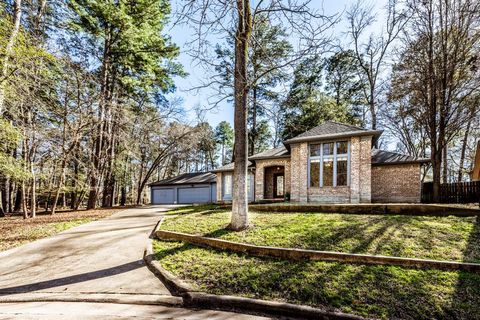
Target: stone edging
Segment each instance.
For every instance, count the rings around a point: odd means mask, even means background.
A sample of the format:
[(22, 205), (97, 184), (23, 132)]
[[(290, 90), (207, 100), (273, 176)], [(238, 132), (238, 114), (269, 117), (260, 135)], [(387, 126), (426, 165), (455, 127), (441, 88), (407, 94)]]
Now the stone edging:
[[(308, 319), (341, 320), (364, 320), (365, 318), (358, 316), (336, 312), (331, 312), (308, 306), (255, 299), (223, 295), (214, 295), (196, 291), (189, 285), (162, 267), (160, 263), (154, 259), (152, 243), (152, 239), (148, 239), (148, 243), (144, 253), (144, 259), (148, 267), (167, 287), (173, 295), (182, 297), (184, 306), (195, 308), (210, 309), (243, 313), (248, 314), (270, 316), (287, 316), (295, 318)], [(160, 221), (154, 230), (154, 234), (157, 233), (162, 221)]]
[(480, 264), (448, 261), (444, 261), (387, 256), (359, 254), (353, 254), (337, 252), (272, 247), (260, 246), (198, 236), (182, 233), (160, 230), (156, 230), (155, 235), (158, 239), (170, 241), (181, 241), (204, 247), (224, 250), (261, 257), (271, 257), (294, 260), (308, 260), (327, 261), (344, 262), (358, 264), (389, 265), (416, 268), (429, 268), (452, 271), (460, 270), (480, 273)]
[(452, 215), (461, 217), (476, 216), (480, 216), (480, 209), (472, 208), (466, 208), (446, 205), (432, 204), (374, 204), (306, 204), (284, 203), (278, 204), (250, 204), (249, 208), (254, 211), (263, 212), (308, 212), (353, 214), (386, 215), (398, 215), (421, 216), (448, 216)]

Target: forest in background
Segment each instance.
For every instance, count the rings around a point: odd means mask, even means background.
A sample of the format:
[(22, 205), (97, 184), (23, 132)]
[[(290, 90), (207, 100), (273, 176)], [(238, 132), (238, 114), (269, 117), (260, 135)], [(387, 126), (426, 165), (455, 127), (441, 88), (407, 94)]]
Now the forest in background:
[[(215, 88), (215, 95), (208, 105), (198, 106), (196, 121), (189, 121), (182, 100), (174, 98), (176, 77), (186, 77), (189, 73), (176, 61), (180, 50), (168, 34), (166, 26), (174, 18), (168, 0), (106, 1), (99, 0), (4, 0), (1, 5), (0, 28), (0, 212), (23, 212), (25, 217), (34, 216), (38, 210), (53, 212), (59, 207), (72, 209), (145, 203), (148, 183), (185, 172), (206, 171), (230, 162), (233, 156), (233, 128), (226, 121), (213, 128), (201, 116), (207, 110), (232, 101), (234, 81), (234, 29), (225, 31), (223, 42), (212, 45), (207, 56), (196, 56), (210, 71), (203, 87)], [(407, 0), (403, 2), (389, 1), (383, 12), (375, 12), (363, 2), (354, 3), (341, 15), (323, 19), (320, 44), (300, 51), (279, 18), (266, 14), (256, 14), (248, 56), (247, 74), (250, 79), (248, 101), (248, 147), (250, 155), (281, 144), (282, 140), (303, 132), (329, 119), (386, 131), (378, 147), (394, 149), (399, 152), (432, 159), (432, 167), (426, 171), (427, 178), (445, 182), (468, 180), (476, 144), (480, 137), (480, 57), (479, 4), (475, 1), (425, 1)], [(332, 38), (328, 30), (340, 20), (347, 21), (348, 46), (339, 45), (339, 39)], [(376, 14), (388, 17), (381, 28), (373, 28)]]

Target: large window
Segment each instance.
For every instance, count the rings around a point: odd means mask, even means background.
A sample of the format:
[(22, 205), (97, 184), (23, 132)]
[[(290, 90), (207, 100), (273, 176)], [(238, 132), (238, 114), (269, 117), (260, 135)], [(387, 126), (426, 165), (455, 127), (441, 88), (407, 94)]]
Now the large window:
[(309, 163), (310, 167), (309, 177), (310, 181), (310, 187), (343, 186), (347, 186), (349, 183), (349, 170), (350, 166), (349, 161), (349, 141), (339, 141), (337, 142), (332, 142), (315, 144), (311, 144), (310, 147)]

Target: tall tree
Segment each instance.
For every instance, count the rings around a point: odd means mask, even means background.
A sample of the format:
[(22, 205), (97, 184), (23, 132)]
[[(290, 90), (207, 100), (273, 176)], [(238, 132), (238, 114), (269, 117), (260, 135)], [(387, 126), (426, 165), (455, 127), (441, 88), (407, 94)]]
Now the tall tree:
[[(7, 79), (10, 75), (9, 76), (10, 68), (11, 56), (13, 52), (16, 39), (20, 29), (21, 20), (22, 16), (22, 0), (14, 0), (13, 5), (11, 17), (7, 17), (7, 21), (2, 21), (2, 25), (6, 22), (6, 26), (2, 26), (3, 28), (7, 27), (10, 32), (8, 36), (8, 39), (4, 47), (2, 43), (2, 59), (0, 79), (0, 115), (2, 115), (4, 110), (5, 92), (5, 87)], [(0, 7), (2, 10), (5, 9), (3, 4)], [(3, 19), (6, 17), (0, 17)]]
[[(306, 9), (308, 2), (290, 1), (286, 4), (278, 1), (260, 1), (252, 8), (250, 1), (246, 0), (237, 0), (233, 3), (202, 1), (188, 2), (180, 11), (183, 19), (195, 25), (197, 37), (194, 42), (198, 46), (193, 54), (211, 68), (213, 59), (205, 57), (205, 50), (208, 42), (204, 41), (206, 33), (217, 32), (224, 32), (231, 35), (231, 30), (235, 30), (234, 63), (233, 73), (234, 93), (234, 128), (235, 134), (233, 188), (232, 212), (230, 228), (234, 230), (240, 230), (248, 227), (247, 167), (248, 150), (247, 131), (248, 98), (252, 85), (256, 83), (260, 77), (277, 69), (278, 65), (266, 70), (253, 80), (248, 74), (249, 49), (257, 15), (265, 15), (283, 22), (297, 35), (299, 49), (294, 58), (290, 58), (285, 64), (290, 64), (301, 56), (310, 55), (317, 50), (324, 47), (327, 41), (323, 34), (326, 29), (331, 26), (330, 20), (316, 11)], [(218, 79), (214, 79), (213, 83), (218, 83)]]
[(100, 66), (98, 71), (99, 75), (100, 91), (98, 106), (96, 134), (90, 181), (90, 190), (88, 202), (88, 208), (95, 208), (103, 176), (107, 180), (106, 188), (112, 192), (114, 180), (112, 174), (117, 132), (113, 122), (119, 111), (119, 101), (127, 94), (134, 94), (142, 90), (153, 91), (152, 88), (157, 88), (162, 91), (169, 91), (173, 86), (171, 76), (183, 72), (173, 60), (178, 54), (178, 48), (170, 42), (170, 39), (162, 34), (170, 8), (168, 1), (162, 0), (110, 1), (90, 0), (70, 0), (69, 4), (76, 14), (76, 18), (72, 22), (75, 27), (84, 34), (91, 46), (91, 51), (98, 54)]
[[(384, 75), (387, 56), (389, 49), (400, 34), (408, 20), (408, 14), (401, 8), (398, 0), (389, 0), (385, 11), (386, 23), (380, 34), (367, 34), (369, 30), (373, 25), (376, 20), (375, 13), (372, 6), (365, 5), (364, 0), (359, 0), (348, 9), (346, 17), (349, 24), (349, 28), (348, 33), (352, 41), (353, 50), (355, 54), (356, 59), (361, 71), (361, 77), (365, 84), (363, 91), (370, 115), (370, 123), (373, 130), (377, 129), (378, 122), (377, 115), (382, 86), (382, 75)], [(365, 43), (362, 39), (366, 39)]]
[(478, 113), (478, 103), (474, 106), (475, 110), (472, 114), (470, 99), (480, 88), (480, 72), (478, 66), (478, 46), (480, 42), (479, 22), (480, 18), (480, 5), (479, 1), (461, 0), (444, 1), (438, 0), (419, 1), (409, 0), (408, 5), (412, 13), (412, 18), (404, 42), (405, 46), (398, 63), (395, 66), (392, 86), (394, 99), (406, 101), (416, 122), (421, 126), (427, 135), (433, 174), (433, 187), (434, 199), (438, 202), (441, 179), (442, 165), (446, 159), (445, 155), (447, 146), (463, 127), (470, 122), (471, 117)]
[(362, 79), (359, 75), (361, 71), (360, 66), (353, 50), (340, 50), (325, 60), (325, 88), (327, 93), (334, 99), (337, 106), (344, 105), (348, 106), (355, 118), (364, 125), (363, 113), (360, 109), (360, 106), (365, 104), (363, 95), (364, 83)]
[[(280, 93), (277, 86), (282, 82), (286, 81), (288, 77), (287, 63), (289, 55), (292, 51), (292, 47), (287, 38), (286, 30), (279, 25), (274, 25), (267, 15), (257, 15), (254, 22), (255, 25), (249, 46), (248, 57), (248, 78), (258, 80), (251, 84), (249, 92), (248, 111), (248, 116), (247, 120), (248, 128), (248, 151), (249, 155), (262, 151), (268, 146), (271, 135), (266, 117), (270, 108), (275, 104), (279, 102)], [(220, 73), (222, 82), (222, 89), (233, 89), (232, 83), (234, 58), (234, 53), (231, 49), (233, 46), (234, 38), (228, 38), (225, 47), (217, 46), (216, 50), (217, 56), (221, 61), (216, 67), (216, 71)], [(227, 94), (233, 94), (233, 92), (227, 91)]]
[(220, 147), (221, 159), (220, 165), (222, 166), (227, 164), (227, 163), (231, 162), (231, 158), (232, 154), (234, 132), (230, 124), (226, 121), (221, 121), (215, 129), (215, 138), (217, 143)]
[(324, 63), (322, 59), (317, 56), (305, 58), (299, 63), (294, 72), (294, 79), (287, 96), (283, 104), (283, 130), (282, 135), (283, 139), (289, 139), (314, 127), (327, 120), (334, 120), (349, 123), (355, 123), (355, 118), (345, 103), (337, 104), (335, 99), (329, 96), (323, 91), (322, 78)]

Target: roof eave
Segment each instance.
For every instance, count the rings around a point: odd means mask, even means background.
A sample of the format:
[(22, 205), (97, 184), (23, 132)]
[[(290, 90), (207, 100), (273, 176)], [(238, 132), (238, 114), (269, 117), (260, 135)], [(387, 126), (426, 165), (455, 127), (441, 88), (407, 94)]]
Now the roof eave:
[(378, 138), (383, 132), (383, 130), (370, 130), (366, 131), (357, 131), (347, 132), (336, 134), (323, 135), (315, 136), (311, 136), (298, 138), (294, 138), (284, 141), (284, 144), (287, 145), (294, 143), (306, 142), (313, 141), (322, 141), (326, 140), (335, 139), (345, 138), (359, 136), (370, 136)]

